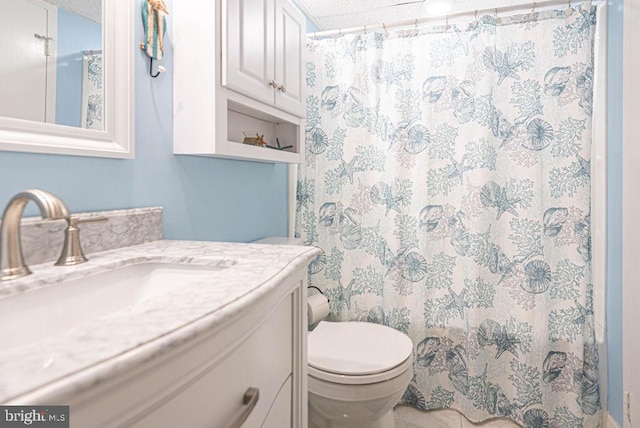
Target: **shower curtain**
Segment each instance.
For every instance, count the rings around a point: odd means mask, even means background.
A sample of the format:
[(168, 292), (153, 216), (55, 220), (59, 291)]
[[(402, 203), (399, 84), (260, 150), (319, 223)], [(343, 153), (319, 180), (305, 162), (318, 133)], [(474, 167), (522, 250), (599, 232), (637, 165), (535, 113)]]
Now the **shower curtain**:
[(296, 235), (324, 252), (309, 265), (310, 284), (323, 290), (329, 296), (333, 321), (359, 320), (384, 324), (408, 334), (414, 342), (414, 377), (401, 402), (423, 409), (455, 408), (473, 421), (505, 416), (527, 427), (598, 427), (601, 410), (597, 351), (595, 343), (591, 275), (590, 194), (595, 8), (582, 6), (506, 17), (483, 16), (469, 23), (308, 41), (306, 163), (299, 168)]

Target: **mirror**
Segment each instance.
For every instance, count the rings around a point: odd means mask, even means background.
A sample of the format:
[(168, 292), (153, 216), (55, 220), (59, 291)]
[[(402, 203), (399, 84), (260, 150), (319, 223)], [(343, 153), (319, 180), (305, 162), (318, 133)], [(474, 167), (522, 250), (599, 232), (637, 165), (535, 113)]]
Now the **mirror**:
[(134, 7), (116, 7), (117, 0), (0, 0), (0, 79), (0, 149), (110, 157), (133, 157), (133, 49)]

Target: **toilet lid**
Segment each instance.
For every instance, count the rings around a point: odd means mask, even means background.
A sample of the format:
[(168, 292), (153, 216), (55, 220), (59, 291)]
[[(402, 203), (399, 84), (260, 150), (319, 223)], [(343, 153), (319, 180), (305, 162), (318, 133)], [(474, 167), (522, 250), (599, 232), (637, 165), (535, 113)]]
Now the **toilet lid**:
[(308, 366), (327, 372), (345, 375), (366, 375), (380, 373), (388, 371), (401, 364), (411, 356), (413, 345), (408, 336), (394, 329), (382, 325), (363, 322), (327, 322), (323, 321), (308, 335)]

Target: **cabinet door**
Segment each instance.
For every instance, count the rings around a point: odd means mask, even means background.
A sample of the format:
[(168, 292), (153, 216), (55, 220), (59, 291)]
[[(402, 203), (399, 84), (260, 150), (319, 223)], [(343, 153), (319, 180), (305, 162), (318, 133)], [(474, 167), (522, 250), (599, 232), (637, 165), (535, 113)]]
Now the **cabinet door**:
[(222, 84), (236, 91), (268, 104), (273, 104), (274, 90), (270, 83), (274, 78), (274, 0), (224, 0), (223, 17), (227, 16), (223, 32), (223, 69)]
[(261, 428), (292, 428), (292, 379), (290, 376), (282, 387), (273, 403), (273, 404)]
[[(292, 297), (287, 297), (266, 320), (257, 320), (261, 326), (240, 345), (222, 358), (215, 361), (209, 369), (195, 378), (156, 408), (133, 423), (122, 424), (130, 428), (184, 427), (195, 428), (225, 428), (239, 413), (246, 412), (250, 413), (242, 428), (261, 428), (268, 414), (270, 420), (279, 421), (290, 419), (291, 409), (291, 389), (285, 387), (291, 384), (291, 374), (293, 365), (292, 312)], [(260, 394), (254, 408), (249, 408), (243, 401), (244, 395), (250, 387), (257, 388)], [(267, 425), (273, 428), (285, 428), (290, 425), (283, 425)]]
[(276, 0), (276, 59), (275, 78), (280, 86), (276, 91), (275, 103), (277, 107), (301, 117), (305, 115), (304, 84), (305, 53), (306, 21), (304, 15), (288, 0)]

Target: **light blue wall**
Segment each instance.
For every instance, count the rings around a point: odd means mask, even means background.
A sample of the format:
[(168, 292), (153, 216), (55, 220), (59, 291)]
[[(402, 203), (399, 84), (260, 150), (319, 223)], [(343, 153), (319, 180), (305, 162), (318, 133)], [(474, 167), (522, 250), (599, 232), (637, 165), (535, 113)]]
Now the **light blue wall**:
[(320, 32), (321, 30), (317, 27), (315, 23), (309, 19), (309, 17), (305, 15), (306, 19), (306, 31), (307, 33)]
[(609, 0), (608, 7), (608, 124), (607, 155), (608, 185), (607, 234), (608, 238), (607, 249), (607, 338), (608, 360), (608, 405), (609, 411), (620, 427), (623, 425), (623, 397), (622, 292), (622, 95), (622, 60), (623, 56), (622, 41), (623, 18), (622, 13), (622, 0)]
[(56, 104), (56, 124), (79, 127), (81, 119), (82, 83), (82, 59), (84, 50), (102, 50), (102, 30), (101, 25), (58, 7), (57, 63)]
[[(42, 188), (53, 192), (61, 197), (73, 212), (163, 205), (165, 209), (165, 237), (171, 239), (219, 240), (244, 242), (267, 236), (285, 236), (287, 231), (287, 169), (285, 165), (266, 164), (172, 155), (172, 87), (171, 16), (169, 16), (166, 55), (162, 62), (169, 71), (155, 80), (147, 76), (148, 62), (139, 49), (136, 49), (136, 158), (132, 160), (119, 160), (4, 152), (0, 152), (0, 208), (18, 191), (29, 188)], [(128, 4), (136, 9), (136, 42), (142, 40), (142, 29), (138, 2)]]
[(300, 5), (297, 0), (292, 0), (295, 5), (302, 11), (305, 16), (306, 20), (306, 32), (309, 33), (315, 32), (319, 32), (321, 31), (316, 25), (309, 17), (304, 11), (304, 9), (300, 7)]

